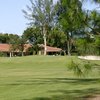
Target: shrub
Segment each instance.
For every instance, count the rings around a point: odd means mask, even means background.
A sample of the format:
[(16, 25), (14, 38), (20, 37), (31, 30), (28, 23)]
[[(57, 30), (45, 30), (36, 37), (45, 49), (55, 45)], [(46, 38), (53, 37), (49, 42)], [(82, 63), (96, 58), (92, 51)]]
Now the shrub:
[(0, 52), (0, 57), (7, 57), (7, 54), (2, 52)]
[(68, 70), (73, 71), (75, 75), (79, 77), (84, 76), (84, 77), (88, 75), (90, 71), (91, 73), (92, 70), (92, 64), (89, 63), (91, 62), (86, 61), (82, 63), (74, 62), (72, 59), (68, 65)]

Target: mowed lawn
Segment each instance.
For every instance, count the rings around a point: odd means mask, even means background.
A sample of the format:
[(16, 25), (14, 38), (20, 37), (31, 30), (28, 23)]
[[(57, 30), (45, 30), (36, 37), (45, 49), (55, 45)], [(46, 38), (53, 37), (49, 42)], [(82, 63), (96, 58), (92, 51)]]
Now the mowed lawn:
[(68, 71), (67, 66), (68, 66), (68, 62), (72, 59), (76, 61), (77, 62), (82, 62), (84, 61), (77, 58), (78, 57), (56, 56), (30, 56), (29, 57), (25, 57), (5, 58), (0, 58), (0, 100), (86, 100), (85, 96), (86, 97), (96, 94), (100, 94), (100, 73), (98, 68), (100, 67), (100, 61), (91, 61), (91, 63), (93, 63), (95, 68), (91, 73), (91, 74), (84, 78), (79, 78), (75, 76), (72, 72)]

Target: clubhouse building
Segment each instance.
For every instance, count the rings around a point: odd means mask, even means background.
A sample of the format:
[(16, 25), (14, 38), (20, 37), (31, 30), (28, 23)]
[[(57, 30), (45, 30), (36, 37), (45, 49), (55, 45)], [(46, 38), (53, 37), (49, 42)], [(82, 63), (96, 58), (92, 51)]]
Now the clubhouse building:
[[(23, 55), (30, 55), (30, 54), (29, 48), (32, 48), (32, 45), (30, 44), (24, 44), (23, 49), (23, 51), (21, 51), (18, 49), (14, 50), (12, 49), (12, 45), (10, 44), (0, 44), (0, 53), (2, 53), (9, 57), (21, 55), (23, 52)], [(59, 55), (62, 51), (62, 49), (60, 48), (48, 46), (46, 46), (46, 51), (47, 55)], [(37, 54), (39, 55), (43, 55), (44, 53), (44, 45), (42, 44), (40, 44), (39, 47), (40, 48)], [(34, 51), (33, 50), (33, 52), (34, 52)]]

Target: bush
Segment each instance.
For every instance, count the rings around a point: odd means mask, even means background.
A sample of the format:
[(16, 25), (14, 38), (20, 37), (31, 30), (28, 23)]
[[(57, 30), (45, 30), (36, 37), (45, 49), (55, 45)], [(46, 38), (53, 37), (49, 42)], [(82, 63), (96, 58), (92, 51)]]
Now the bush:
[(0, 52), (0, 57), (7, 57), (7, 54), (2, 52)]
[(94, 40), (90, 40), (90, 41), (86, 39), (80, 39), (76, 40), (76, 50), (79, 56), (80, 55), (100, 55), (100, 40), (98, 38)]
[(84, 76), (84, 77), (88, 75), (90, 71), (91, 72), (92, 71), (92, 67), (93, 65), (89, 63), (91, 62), (86, 61), (82, 63), (81, 61), (81, 63), (75, 62), (72, 60), (71, 60), (68, 66), (68, 70), (71, 71), (73, 71), (75, 75), (79, 77)]

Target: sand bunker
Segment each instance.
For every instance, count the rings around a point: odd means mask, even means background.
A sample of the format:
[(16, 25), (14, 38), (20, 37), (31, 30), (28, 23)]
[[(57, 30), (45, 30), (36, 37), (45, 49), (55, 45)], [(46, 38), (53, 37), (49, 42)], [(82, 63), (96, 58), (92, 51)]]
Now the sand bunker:
[(78, 56), (78, 58), (82, 59), (91, 60), (100, 60), (100, 56)]

